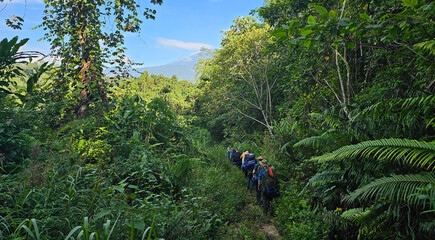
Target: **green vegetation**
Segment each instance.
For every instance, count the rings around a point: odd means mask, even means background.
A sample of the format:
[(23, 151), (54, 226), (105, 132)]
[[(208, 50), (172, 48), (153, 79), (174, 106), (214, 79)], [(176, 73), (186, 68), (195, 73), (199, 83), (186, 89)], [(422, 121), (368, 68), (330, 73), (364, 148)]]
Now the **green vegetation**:
[(262, 21), (249, 17), (238, 19), (222, 40), (222, 48), (212, 53), (212, 57), (200, 63), (205, 95), (197, 99), (205, 112), (198, 112), (202, 126), (212, 132), (216, 140), (235, 145), (248, 141), (258, 146), (260, 150), (280, 171), (282, 197), (275, 202), (276, 220), (284, 237), (292, 239), (429, 239), (434, 232), (433, 202), (435, 194), (433, 174), (434, 154), (434, 124), (435, 108), (433, 70), (434, 57), (433, 38), (434, 34), (433, 19), (434, 4), (429, 1), (318, 1), (272, 0), (256, 10)]
[[(427, 0), (379, 1), (334, 1), (270, 0), (253, 12), (254, 16), (236, 19), (231, 29), (225, 32), (221, 48), (213, 51), (196, 65), (201, 78), (195, 83), (144, 73), (138, 78), (121, 77), (112, 80), (102, 75), (102, 64), (109, 61), (107, 53), (96, 45), (83, 49), (87, 42), (107, 41), (107, 47), (113, 47), (114, 36), (102, 31), (102, 26), (87, 22), (69, 27), (70, 19), (63, 19), (65, 29), (55, 34), (56, 22), (68, 8), (49, 0), (49, 11), (56, 12), (42, 24), (48, 29), (48, 37), (61, 60), (57, 65), (33, 60), (39, 53), (23, 53), (18, 50), (27, 40), (5, 39), (0, 42), (0, 226), (0, 239), (266, 239), (270, 236), (260, 229), (265, 223), (276, 225), (283, 239), (430, 239), (435, 233), (435, 141), (434, 22), (435, 4)], [(273, 201), (273, 219), (263, 216), (252, 195), (245, 191), (243, 174), (226, 159), (226, 146), (248, 150), (264, 157), (274, 165), (280, 180), (281, 197)], [(123, 19), (122, 9), (137, 11), (133, 1), (81, 4), (92, 14), (103, 16), (102, 7), (114, 5), (120, 20), (118, 29), (134, 32), (138, 30), (137, 13)], [(81, 28), (94, 29), (92, 37), (80, 32)], [(75, 8), (76, 13), (86, 19), (84, 9)], [(65, 36), (71, 41), (58, 42)], [(148, 8), (151, 19), (155, 12)], [(150, 1), (157, 5), (163, 1)]]

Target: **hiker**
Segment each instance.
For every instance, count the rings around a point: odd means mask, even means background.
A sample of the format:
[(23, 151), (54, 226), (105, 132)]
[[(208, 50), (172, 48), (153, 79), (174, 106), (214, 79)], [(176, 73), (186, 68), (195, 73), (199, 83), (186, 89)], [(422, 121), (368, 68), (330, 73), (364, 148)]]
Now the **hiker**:
[(233, 151), (233, 149), (229, 147), (227, 149), (227, 156), (229, 161), (231, 162)]
[(258, 175), (258, 185), (257, 189), (261, 194), (261, 202), (264, 214), (266, 215), (270, 213), (270, 204), (271, 200), (278, 197), (279, 195), (277, 176), (274, 173), (274, 167), (267, 163), (267, 160), (260, 156), (261, 160)]
[(249, 151), (248, 150), (244, 150), (242, 153), (241, 157), (242, 161), (242, 166), (244, 163), (244, 158), (246, 154), (249, 154)]
[(254, 168), (257, 163), (257, 161), (255, 158), (255, 154), (251, 153), (249, 155), (245, 155), (245, 162), (244, 167), (246, 174), (245, 172), (247, 179), (247, 188), (248, 190), (252, 190), (253, 188), (252, 177), (253, 179), (253, 172)]
[(247, 174), (245, 170), (245, 156), (249, 155), (249, 151), (248, 150), (244, 150), (241, 156), (242, 160), (241, 167), (241, 169), (244, 173), (246, 178)]
[(232, 163), (233, 165), (238, 167), (239, 169), (241, 166), (242, 162), (241, 155), (242, 155), (238, 150), (236, 147), (234, 154), (232, 156)]
[(260, 162), (264, 159), (261, 155), (257, 160), (258, 160), (257, 164), (254, 167), (252, 180), (253, 186), (254, 187), (256, 191), (256, 195), (257, 205), (261, 205), (261, 192), (259, 188), (258, 182), (258, 178), (259, 172), (261, 168)]

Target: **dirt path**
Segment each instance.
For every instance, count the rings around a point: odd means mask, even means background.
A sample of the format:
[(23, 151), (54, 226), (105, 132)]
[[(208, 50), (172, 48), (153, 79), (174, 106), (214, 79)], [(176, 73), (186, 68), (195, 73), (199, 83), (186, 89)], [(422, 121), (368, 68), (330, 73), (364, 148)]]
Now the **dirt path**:
[(247, 191), (248, 196), (251, 200), (245, 209), (243, 214), (248, 217), (245, 221), (245, 226), (248, 225), (249, 230), (251, 233), (249, 239), (256, 239), (277, 240), (281, 240), (282, 238), (275, 225), (275, 221), (274, 217), (270, 216), (263, 216), (262, 210), (260, 206), (256, 205), (255, 193)]
[(281, 235), (279, 233), (274, 224), (263, 224), (265, 225), (260, 225), (260, 230), (265, 234), (266, 238), (266, 239), (275, 240), (282, 239)]

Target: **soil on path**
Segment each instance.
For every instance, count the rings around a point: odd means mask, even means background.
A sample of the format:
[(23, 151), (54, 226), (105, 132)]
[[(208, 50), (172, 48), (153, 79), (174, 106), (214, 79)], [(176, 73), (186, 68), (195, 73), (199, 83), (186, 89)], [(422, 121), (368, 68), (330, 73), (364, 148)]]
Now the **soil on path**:
[(279, 233), (276, 228), (274, 224), (267, 224), (261, 225), (260, 223), (260, 229), (265, 235), (267, 240), (268, 239), (282, 239), (281, 235)]
[[(262, 210), (260, 206), (256, 204), (255, 193), (247, 191), (247, 193), (250, 200), (245, 206), (242, 210), (241, 215), (244, 216), (238, 223), (233, 224), (231, 233), (229, 234), (233, 236), (227, 239), (238, 239), (242, 240), (246, 239), (279, 240), (283, 239), (277, 229), (275, 225), (275, 220), (273, 216), (263, 216)], [(233, 238), (235, 232), (238, 237), (239, 238)]]

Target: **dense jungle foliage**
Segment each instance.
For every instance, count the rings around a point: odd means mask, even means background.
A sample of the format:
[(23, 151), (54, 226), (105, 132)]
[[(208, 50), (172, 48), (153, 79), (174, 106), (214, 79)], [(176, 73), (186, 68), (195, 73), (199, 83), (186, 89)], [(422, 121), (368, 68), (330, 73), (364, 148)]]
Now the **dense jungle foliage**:
[[(123, 41), (122, 32), (137, 32), (139, 28), (136, 2), (71, 1), (73, 8), (63, 7), (54, 0), (45, 2), (53, 10), (41, 26), (48, 31), (46, 37), (60, 61), (53, 63), (34, 60), (38, 53), (18, 51), (27, 39), (2, 39), (0, 47), (0, 239), (269, 239), (258, 229), (262, 222), (271, 221), (276, 225), (283, 239), (431, 239), (435, 234), (435, 82), (434, 75), (435, 51), (434, 2), (427, 0), (338, 0), (268, 0), (248, 17), (239, 17), (224, 35), (220, 48), (209, 52), (197, 65), (199, 79), (195, 83), (146, 73), (137, 78), (130, 78), (121, 72), (126, 66), (122, 59), (124, 50), (114, 43)], [(246, 190), (243, 174), (228, 162), (225, 151), (228, 146), (248, 150), (264, 157), (274, 165), (280, 181), (281, 197), (273, 201), (274, 219), (266, 218)], [(102, 32), (104, 22), (82, 22), (91, 15), (101, 17), (107, 14), (117, 14), (117, 33)], [(119, 76), (104, 76), (102, 71), (104, 64), (118, 63)], [(113, 5), (116, 13), (104, 13), (104, 8)], [(146, 18), (154, 18), (155, 10), (148, 8)], [(108, 48), (87, 44), (98, 40)], [(136, 13), (125, 18), (127, 9)], [(81, 24), (68, 26), (71, 19)], [(76, 15), (63, 12), (72, 8)], [(55, 24), (59, 20), (66, 22), (61, 26)], [(159, 5), (163, 1), (150, 1)]]

